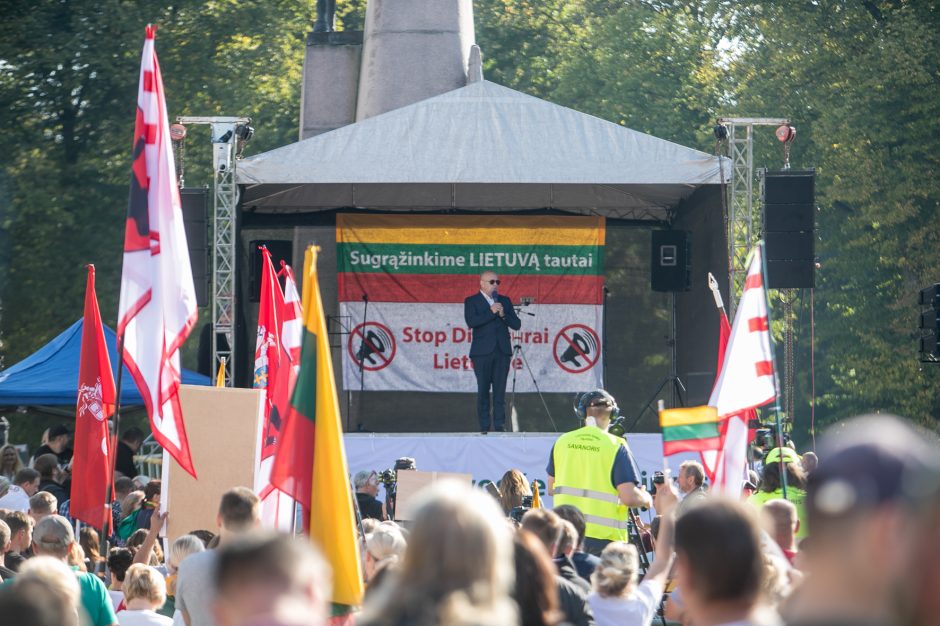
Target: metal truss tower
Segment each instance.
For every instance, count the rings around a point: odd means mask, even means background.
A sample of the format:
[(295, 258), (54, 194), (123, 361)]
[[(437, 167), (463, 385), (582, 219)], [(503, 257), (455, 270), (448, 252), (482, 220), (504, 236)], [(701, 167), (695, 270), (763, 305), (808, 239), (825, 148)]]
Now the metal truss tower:
[[(227, 364), (225, 371), (225, 385), (231, 388), (236, 353), (235, 322), (236, 214), (238, 198), (238, 188), (235, 180), (236, 158), (236, 143), (241, 139), (246, 140), (250, 135), (243, 134), (242, 129), (249, 129), (250, 117), (221, 117), (182, 116), (177, 118), (177, 122), (184, 125), (199, 124), (210, 126), (212, 146), (214, 183), (212, 233), (212, 270), (211, 293), (212, 323), (213, 331), (211, 337), (213, 373), (224, 358)], [(227, 345), (221, 345), (219, 339), (220, 334), (225, 337)]]

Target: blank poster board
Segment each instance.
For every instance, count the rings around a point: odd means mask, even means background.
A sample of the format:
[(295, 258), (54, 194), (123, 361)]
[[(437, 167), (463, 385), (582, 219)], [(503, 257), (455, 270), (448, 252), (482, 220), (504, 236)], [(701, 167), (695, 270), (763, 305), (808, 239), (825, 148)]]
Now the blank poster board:
[(167, 538), (171, 541), (193, 530), (204, 529), (217, 532), (216, 520), (220, 499), (223, 493), (235, 486), (254, 487), (254, 463), (259, 422), (263, 415), (263, 390), (182, 385), (180, 389), (180, 398), (191, 452), (198, 479), (194, 479), (171, 458), (165, 470), (168, 518)]
[(443, 472), (431, 472), (412, 470), (398, 470), (397, 475), (397, 482), (395, 516), (397, 520), (408, 521), (413, 520), (414, 516), (416, 495), (423, 489), (440, 480), (452, 480), (465, 483), (468, 487), (472, 485), (472, 475), (468, 474)]

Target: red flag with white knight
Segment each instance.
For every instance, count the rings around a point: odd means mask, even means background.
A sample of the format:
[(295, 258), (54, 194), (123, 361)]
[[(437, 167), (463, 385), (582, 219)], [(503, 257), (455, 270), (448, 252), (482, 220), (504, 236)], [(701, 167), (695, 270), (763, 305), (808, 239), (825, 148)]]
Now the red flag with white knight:
[(713, 486), (714, 492), (734, 496), (739, 495), (745, 474), (747, 457), (748, 423), (756, 408), (767, 404), (776, 398), (776, 382), (769, 324), (769, 310), (762, 268), (762, 249), (759, 245), (749, 253), (746, 279), (717, 379), (708, 404), (716, 408), (719, 417), (726, 420), (722, 432), (722, 446), (711, 468), (714, 473)]
[(93, 264), (88, 266), (80, 359), (70, 502), (70, 516), (98, 529), (109, 525), (111, 509), (108, 503), (108, 489), (112, 480), (112, 461), (108, 422), (115, 408), (116, 392), (95, 290), (95, 270)]
[(181, 373), (179, 349), (191, 331), (197, 319), (196, 298), (182, 216), (161, 74), (154, 46), (155, 27), (147, 25), (141, 65), (133, 146), (133, 161), (126, 227), (117, 335), (123, 340), (123, 359), (143, 398), (155, 439), (185, 470), (195, 477), (178, 394)]

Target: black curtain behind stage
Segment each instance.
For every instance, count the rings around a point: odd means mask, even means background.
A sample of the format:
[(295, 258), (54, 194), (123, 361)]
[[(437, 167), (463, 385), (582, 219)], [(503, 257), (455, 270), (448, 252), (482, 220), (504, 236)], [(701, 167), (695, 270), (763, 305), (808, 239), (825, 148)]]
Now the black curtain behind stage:
[[(607, 299), (606, 358), (607, 387), (618, 400), (622, 412), (632, 422), (652, 397), (652, 410), (646, 411), (633, 429), (638, 432), (658, 432), (653, 393), (672, 371), (673, 345), (671, 295), (650, 290), (650, 232), (652, 224), (607, 219), (605, 259), (606, 281), (610, 292)], [(723, 273), (724, 260), (715, 268), (705, 266), (722, 255), (725, 246), (718, 192), (711, 195), (699, 191), (679, 207), (675, 227), (693, 231), (693, 291), (677, 296), (678, 352), (677, 369), (696, 402), (702, 402), (700, 390), (714, 378), (715, 347), (717, 343), (717, 318), (707, 286), (700, 288), (708, 271)], [(261, 240), (292, 242), (295, 273), (300, 276), (304, 247), (311, 241), (321, 246), (320, 261), (321, 291), (327, 316), (337, 316), (335, 212), (282, 215), (265, 215), (248, 212), (242, 215), (238, 264), (239, 306), (239, 352), (236, 380), (239, 386), (251, 386), (258, 304), (249, 299), (250, 242)], [(379, 432), (476, 432), (475, 393), (347, 392), (342, 389), (341, 346), (347, 338), (338, 334), (330, 337), (345, 426), (349, 429)], [(519, 431), (567, 431), (577, 426), (572, 407), (573, 394), (543, 394), (553, 420), (548, 417), (538, 394), (517, 394), (515, 400)], [(671, 385), (666, 385), (658, 396), (672, 405)], [(342, 320), (333, 319), (330, 332), (342, 332)], [(511, 372), (507, 390), (507, 406), (511, 385)], [(516, 375), (528, 378), (525, 368)], [(522, 294), (506, 294), (516, 299)]]

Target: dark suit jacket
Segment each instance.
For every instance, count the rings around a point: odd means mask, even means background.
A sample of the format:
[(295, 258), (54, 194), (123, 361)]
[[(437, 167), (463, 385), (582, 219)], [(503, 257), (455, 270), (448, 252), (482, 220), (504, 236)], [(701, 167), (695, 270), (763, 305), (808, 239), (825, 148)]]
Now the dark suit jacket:
[(465, 299), (465, 319), (467, 326), (472, 329), (473, 334), (469, 356), (473, 357), (490, 354), (497, 350), (507, 355), (512, 355), (512, 348), (510, 340), (509, 329), (518, 330), (521, 326), (521, 322), (514, 310), (510, 299), (502, 295), (497, 295), (497, 301), (503, 305), (505, 320), (490, 311), (490, 307), (482, 293), (478, 293)]

